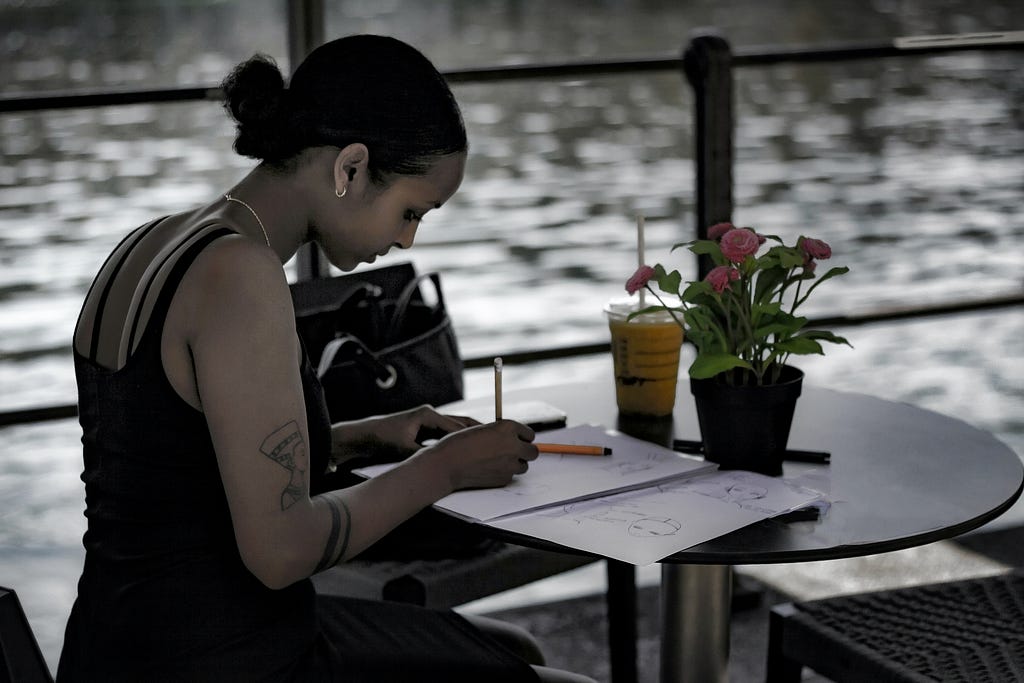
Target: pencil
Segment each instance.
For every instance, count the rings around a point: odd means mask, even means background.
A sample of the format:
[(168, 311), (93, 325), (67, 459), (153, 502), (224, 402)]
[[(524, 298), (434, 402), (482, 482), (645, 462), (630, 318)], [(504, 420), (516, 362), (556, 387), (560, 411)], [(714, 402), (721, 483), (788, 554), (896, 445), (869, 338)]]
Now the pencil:
[(548, 453), (603, 456), (612, 454), (612, 449), (607, 447), (600, 446), (568, 444), (540, 443), (534, 443), (540, 453)]
[(494, 382), (495, 420), (502, 420), (502, 366), (503, 364), (501, 356), (494, 359)]

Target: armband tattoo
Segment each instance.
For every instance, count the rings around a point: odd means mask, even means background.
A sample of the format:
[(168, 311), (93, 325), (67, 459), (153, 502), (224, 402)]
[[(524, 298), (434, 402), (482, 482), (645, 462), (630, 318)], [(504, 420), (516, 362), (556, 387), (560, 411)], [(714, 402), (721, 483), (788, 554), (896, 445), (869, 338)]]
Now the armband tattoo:
[[(323, 498), (331, 513), (331, 529), (324, 550), (323, 555), (313, 573), (318, 573), (332, 566), (342, 558), (346, 552), (351, 530), (351, 517), (349, 509), (343, 501), (330, 498)], [(345, 527), (344, 534), (338, 551), (338, 540), (341, 524), (339, 505), (344, 508), (345, 518)]]

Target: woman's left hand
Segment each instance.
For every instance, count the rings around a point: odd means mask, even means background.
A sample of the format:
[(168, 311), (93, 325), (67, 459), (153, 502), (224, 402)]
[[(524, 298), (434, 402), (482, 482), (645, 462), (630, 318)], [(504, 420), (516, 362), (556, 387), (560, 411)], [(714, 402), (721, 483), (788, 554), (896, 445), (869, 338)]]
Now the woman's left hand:
[(354, 457), (369, 457), (375, 462), (389, 462), (403, 459), (422, 447), (422, 441), (429, 439), (438, 439), (449, 433), (479, 424), (474, 418), (442, 414), (429, 405), (422, 405), (401, 412), (365, 418), (360, 420), (334, 424), (332, 431), (332, 461), (337, 464)]

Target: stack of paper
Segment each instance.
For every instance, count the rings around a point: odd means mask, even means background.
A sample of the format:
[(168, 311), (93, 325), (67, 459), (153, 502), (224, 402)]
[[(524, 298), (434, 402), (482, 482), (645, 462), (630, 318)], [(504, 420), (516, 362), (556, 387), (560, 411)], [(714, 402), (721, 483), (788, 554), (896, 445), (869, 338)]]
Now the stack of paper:
[[(763, 519), (802, 507), (822, 497), (819, 493), (787, 483), (781, 479), (743, 471), (717, 471), (716, 465), (598, 426), (588, 425), (542, 432), (537, 439), (552, 443), (597, 445), (612, 448), (611, 456), (541, 454), (525, 473), (503, 488), (458, 491), (436, 502), (435, 507), (468, 520), (527, 535), (639, 565), (649, 564), (669, 555)], [(356, 473), (372, 478), (395, 465), (391, 464), (358, 469)]]

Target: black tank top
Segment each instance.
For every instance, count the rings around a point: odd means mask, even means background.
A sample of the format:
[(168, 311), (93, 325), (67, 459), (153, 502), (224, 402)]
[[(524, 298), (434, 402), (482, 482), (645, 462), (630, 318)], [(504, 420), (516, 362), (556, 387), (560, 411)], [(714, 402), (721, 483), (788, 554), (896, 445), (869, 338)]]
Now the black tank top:
[[(163, 325), (172, 298), (186, 271), (201, 251), (218, 238), (235, 233), (219, 227), (192, 244), (176, 264), (163, 287), (135, 350), (119, 370), (106, 369), (76, 351), (74, 360), (79, 392), (88, 526), (84, 539), (86, 558), (77, 599), (69, 619), (58, 675), (60, 681), (257, 680), (288, 680), (311, 652), (317, 632), (312, 582), (304, 580), (278, 591), (267, 589), (244, 566), (239, 555), (215, 454), (204, 416), (175, 392), (164, 372), (160, 354)], [(330, 426), (316, 375), (303, 351), (301, 374), (307, 415), (312, 473), (324, 470), (330, 447)], [(93, 326), (99, 330), (102, 303)]]
[[(265, 587), (241, 563), (206, 418), (178, 395), (164, 373), (160, 347), (165, 318), (175, 291), (195, 258), (214, 240), (234, 232), (205, 225), (181, 241), (188, 246), (166, 280), (143, 329), (134, 323), (128, 340), (139, 339), (122, 368), (111, 371), (76, 351), (74, 359), (79, 391), (88, 527), (84, 537), (86, 557), (58, 668), (57, 682), (286, 682), (343, 681), (350, 683), (441, 681), (448, 683), (538, 683), (537, 674), (524, 662), (453, 612), (399, 604), (316, 595), (308, 578), (276, 592)], [(319, 384), (304, 349), (300, 369), (308, 422), (311, 490), (329, 488), (324, 472), (330, 447), (330, 424)], [(141, 228), (123, 241), (119, 263), (109, 263), (115, 276), (126, 256), (153, 225)], [(93, 330), (100, 327), (106, 293), (101, 291)]]

